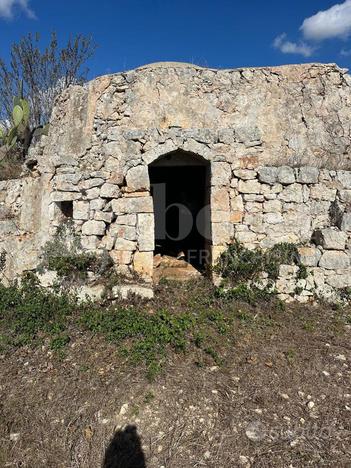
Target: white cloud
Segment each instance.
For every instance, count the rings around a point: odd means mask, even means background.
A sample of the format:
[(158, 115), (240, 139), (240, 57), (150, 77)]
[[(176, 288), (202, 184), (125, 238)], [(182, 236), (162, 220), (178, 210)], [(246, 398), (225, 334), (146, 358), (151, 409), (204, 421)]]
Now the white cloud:
[(13, 17), (14, 13), (14, 7), (18, 7), (24, 11), (27, 15), (27, 16), (31, 18), (35, 18), (35, 13), (30, 9), (29, 4), (29, 0), (0, 0), (0, 17), (8, 18), (9, 19)]
[(337, 38), (346, 39), (351, 33), (351, 0), (347, 0), (343, 3), (337, 4), (327, 10), (321, 11), (310, 17), (305, 19), (300, 29), (301, 29), (305, 38), (309, 40), (321, 41), (326, 39)]
[(295, 54), (302, 55), (305, 57), (310, 57), (315, 50), (315, 48), (303, 42), (296, 43), (292, 42), (287, 39), (287, 35), (284, 33), (275, 38), (273, 46), (277, 49), (286, 54)]

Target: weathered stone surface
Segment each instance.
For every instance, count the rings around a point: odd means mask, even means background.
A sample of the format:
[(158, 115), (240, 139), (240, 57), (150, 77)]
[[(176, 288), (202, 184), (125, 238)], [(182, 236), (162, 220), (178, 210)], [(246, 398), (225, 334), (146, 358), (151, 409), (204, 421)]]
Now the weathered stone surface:
[(278, 224), (284, 222), (284, 219), (281, 213), (275, 212), (271, 213), (266, 213), (263, 217), (263, 222), (270, 224)]
[(299, 168), (296, 171), (296, 181), (300, 183), (309, 184), (314, 184), (318, 183), (319, 173), (318, 167), (304, 166)]
[(73, 218), (79, 220), (88, 220), (89, 218), (90, 206), (89, 202), (85, 201), (74, 201), (73, 204)]
[(143, 166), (139, 166), (133, 167), (127, 172), (126, 179), (128, 189), (132, 191), (144, 191), (150, 189), (150, 184), (147, 166)]
[(244, 206), (243, 199), (242, 195), (236, 195), (230, 198), (230, 206), (232, 211), (240, 211), (240, 212), (244, 211)]
[(137, 215), (135, 214), (129, 214), (125, 215), (118, 215), (117, 218), (116, 222), (121, 225), (124, 225), (135, 226), (137, 221)]
[(336, 179), (341, 183), (343, 189), (351, 189), (351, 172), (349, 171), (337, 171), (337, 175)]
[(81, 302), (92, 301), (96, 301), (101, 300), (105, 292), (105, 286), (102, 284), (99, 284), (95, 285), (83, 285), (76, 289), (76, 295), (77, 299)]
[(153, 204), (151, 195), (146, 197), (125, 197), (118, 199), (112, 201), (112, 208), (114, 213), (119, 214), (147, 213), (153, 213)]
[(317, 266), (322, 254), (320, 250), (314, 247), (299, 247), (298, 250), (299, 257), (300, 261), (304, 266), (309, 267), (315, 267)]
[(343, 274), (338, 274), (328, 275), (325, 279), (326, 283), (332, 287), (336, 289), (346, 288), (351, 287), (351, 275), (349, 271), (345, 271), (347, 272)]
[(129, 284), (124, 285), (118, 285), (113, 288), (113, 293), (116, 298), (126, 299), (133, 295), (139, 296), (146, 299), (152, 299), (154, 296), (153, 288), (149, 287), (143, 286), (136, 284), (137, 285)]
[(238, 191), (241, 193), (248, 194), (258, 194), (262, 193), (262, 191), (261, 184), (256, 180), (249, 180), (245, 181), (241, 180), (240, 179), (238, 187)]
[(224, 185), (228, 186), (230, 184), (231, 176), (231, 169), (230, 164), (229, 164), (225, 162), (215, 162), (212, 164), (211, 171), (211, 184), (219, 186)]
[(321, 245), (325, 249), (340, 250), (344, 250), (347, 238), (346, 233), (335, 229), (329, 228), (325, 228), (327, 229), (316, 230), (313, 235), (313, 239), (317, 245)]
[(18, 227), (17, 229), (16, 221), (13, 219), (7, 219), (3, 220), (0, 220), (0, 236), (6, 236), (10, 234), (14, 234), (14, 233), (18, 232)]
[(258, 177), (260, 182), (265, 183), (272, 185), (276, 183), (277, 182), (278, 174), (278, 169), (275, 167), (262, 167), (258, 169)]
[(236, 177), (243, 180), (250, 180), (255, 179), (257, 175), (257, 171), (246, 169), (238, 169), (240, 170), (235, 170), (234, 173), (235, 177)]
[(106, 184), (102, 185), (100, 195), (103, 198), (118, 198), (120, 195), (120, 190), (118, 186), (118, 185), (113, 184), (109, 183), (104, 183)]
[(100, 196), (100, 187), (95, 187), (84, 191), (83, 194), (85, 199), (89, 200), (98, 199)]
[(88, 179), (83, 181), (79, 184), (79, 188), (82, 190), (88, 190), (96, 187), (100, 187), (104, 184), (105, 180), (101, 178), (90, 178)]
[(112, 222), (113, 217), (113, 213), (111, 212), (96, 211), (94, 217), (95, 220), (102, 221), (109, 224)]
[(285, 188), (283, 190), (279, 195), (278, 198), (286, 202), (301, 203), (303, 203), (303, 195), (302, 186), (299, 184), (294, 183), (294, 184), (289, 185)]
[(323, 184), (317, 184), (312, 186), (310, 192), (310, 196), (312, 199), (330, 201), (334, 201), (336, 197), (337, 190), (328, 188)]
[(197, 279), (201, 277), (201, 273), (197, 270), (190, 264), (184, 260), (168, 256), (155, 255), (154, 260), (154, 269), (153, 280), (157, 283), (162, 279), (177, 281), (185, 281)]
[(345, 269), (350, 267), (350, 259), (348, 255), (344, 252), (338, 251), (327, 251), (323, 253), (323, 254), (319, 263), (319, 266), (328, 270), (337, 269)]
[(341, 224), (340, 226), (341, 230), (350, 232), (351, 230), (351, 213), (344, 213), (341, 220)]
[(223, 222), (219, 223), (213, 223), (212, 226), (212, 239), (213, 245), (219, 245), (227, 243), (229, 243), (233, 236), (233, 225), (230, 223), (226, 222)]
[(263, 212), (272, 213), (280, 213), (282, 209), (282, 204), (280, 200), (270, 200), (263, 203)]
[(351, 190), (341, 190), (337, 193), (339, 193), (340, 201), (343, 203), (351, 204)]
[(97, 237), (92, 235), (87, 235), (89, 236), (83, 235), (80, 239), (82, 248), (89, 251), (94, 251), (97, 249), (99, 242)]
[(105, 234), (106, 226), (106, 224), (102, 221), (88, 220), (90, 221), (85, 222), (82, 227), (82, 233), (83, 235), (92, 236), (90, 235), (102, 236)]
[(115, 248), (116, 250), (125, 251), (132, 251), (136, 250), (136, 242), (121, 238), (117, 238), (115, 244)]
[(58, 191), (79, 192), (78, 183), (82, 175), (74, 173), (72, 174), (61, 174), (57, 175), (54, 179), (54, 185), (56, 189)]
[(115, 237), (110, 234), (112, 233), (108, 232), (102, 239), (100, 243), (100, 247), (105, 250), (110, 251), (113, 249), (115, 242)]
[(132, 259), (132, 250), (124, 250), (120, 251), (116, 250), (111, 250), (110, 255), (114, 263), (118, 265), (122, 264), (123, 265), (128, 265), (131, 263)]
[(55, 202), (70, 201), (72, 201), (77, 200), (81, 198), (81, 194), (76, 192), (52, 192), (51, 195), (51, 200)]
[(213, 187), (211, 191), (211, 209), (215, 211), (229, 211), (229, 196), (228, 189), (223, 187), (219, 188), (215, 187)]
[(155, 243), (154, 239), (155, 235), (154, 228), (154, 214), (142, 213), (137, 215), (137, 233), (138, 245), (139, 251), (153, 251), (155, 247)]
[(133, 263), (134, 271), (142, 278), (146, 280), (152, 279), (153, 273), (153, 252), (141, 252), (137, 251), (134, 255)]
[(291, 167), (287, 166), (282, 166), (277, 168), (277, 181), (282, 184), (284, 185), (291, 184), (295, 182), (295, 176), (294, 171)]
[(89, 204), (90, 206), (90, 210), (91, 210), (95, 211), (104, 209), (106, 202), (106, 200), (99, 198), (98, 199), (92, 200), (91, 200)]
[(116, 238), (122, 238), (131, 241), (135, 241), (137, 240), (137, 236), (136, 227), (134, 226), (129, 226), (124, 224), (120, 224), (114, 223), (110, 228), (110, 234), (114, 236)]

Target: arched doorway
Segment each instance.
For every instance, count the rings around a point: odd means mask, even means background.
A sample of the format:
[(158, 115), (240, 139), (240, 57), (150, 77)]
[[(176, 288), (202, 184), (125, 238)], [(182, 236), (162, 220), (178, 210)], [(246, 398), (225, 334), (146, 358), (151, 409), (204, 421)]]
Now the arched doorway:
[(154, 205), (155, 225), (155, 255), (159, 254), (183, 259), (202, 272), (210, 262), (211, 227), (210, 214), (210, 165), (208, 161), (198, 155), (180, 150), (176, 150), (161, 157), (149, 165), (149, 174)]

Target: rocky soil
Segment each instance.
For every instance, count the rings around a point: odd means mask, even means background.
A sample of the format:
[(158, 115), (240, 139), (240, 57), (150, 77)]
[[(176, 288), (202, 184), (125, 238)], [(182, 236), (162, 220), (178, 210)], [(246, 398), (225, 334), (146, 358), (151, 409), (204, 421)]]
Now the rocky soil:
[[(93, 336), (78, 329), (70, 330), (71, 341), (63, 352), (57, 353), (49, 350), (46, 344), (36, 348), (22, 348), (0, 356), (0, 467), (70, 468), (123, 467), (171, 468), (190, 467), (300, 467), (313, 466), (348, 467), (351, 459), (351, 346), (350, 310), (319, 306), (288, 306), (284, 311), (272, 310), (268, 307), (232, 303), (231, 307), (235, 318), (230, 336), (223, 339), (221, 353), (223, 364), (217, 364), (209, 357), (203, 357), (195, 347), (184, 354), (170, 353), (164, 372), (151, 383), (146, 379), (144, 369), (128, 366), (117, 348), (98, 335)], [(188, 285), (160, 287), (153, 302), (145, 303), (145, 307), (163, 306), (175, 312), (193, 306)]]

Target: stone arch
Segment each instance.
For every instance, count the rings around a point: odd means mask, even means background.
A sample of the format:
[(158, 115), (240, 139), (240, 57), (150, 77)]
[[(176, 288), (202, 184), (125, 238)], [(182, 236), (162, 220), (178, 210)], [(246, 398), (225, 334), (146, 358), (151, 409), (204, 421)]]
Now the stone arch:
[(194, 154), (208, 161), (213, 161), (215, 156), (211, 149), (206, 145), (196, 141), (192, 139), (185, 139), (184, 143), (180, 144), (176, 144), (173, 140), (169, 139), (163, 143), (159, 143), (154, 147), (144, 153), (142, 156), (143, 161), (148, 165), (152, 164), (153, 162), (167, 154), (177, 151), (183, 151), (190, 155)]

